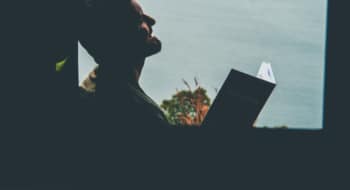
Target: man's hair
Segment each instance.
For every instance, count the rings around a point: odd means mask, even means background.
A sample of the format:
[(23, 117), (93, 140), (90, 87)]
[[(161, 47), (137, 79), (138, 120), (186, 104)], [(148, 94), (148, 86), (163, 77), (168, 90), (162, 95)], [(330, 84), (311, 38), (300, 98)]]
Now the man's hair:
[(83, 46), (87, 49), (88, 53), (94, 57), (95, 61), (99, 64), (110, 64), (111, 61), (115, 64), (116, 59), (120, 60), (120, 59), (133, 57), (132, 53), (135, 49), (136, 39), (135, 38), (138, 33), (137, 23), (139, 22), (137, 14), (134, 11), (130, 0), (102, 0), (96, 2), (93, 7), (88, 7), (82, 15), (83, 17), (79, 33), (80, 41)]

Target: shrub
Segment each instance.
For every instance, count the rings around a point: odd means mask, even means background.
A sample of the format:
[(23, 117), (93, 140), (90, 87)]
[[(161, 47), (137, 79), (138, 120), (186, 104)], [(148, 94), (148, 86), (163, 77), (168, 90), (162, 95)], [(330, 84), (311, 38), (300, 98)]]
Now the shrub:
[(195, 85), (195, 89), (193, 91), (187, 81), (183, 79), (183, 83), (187, 86), (188, 90), (177, 90), (175, 94), (173, 95), (171, 99), (167, 100), (163, 100), (161, 107), (165, 112), (168, 120), (171, 124), (175, 125), (186, 126), (200, 126), (204, 119), (208, 111), (211, 104), (210, 98), (207, 95), (207, 91), (200, 86), (196, 78), (194, 78)]

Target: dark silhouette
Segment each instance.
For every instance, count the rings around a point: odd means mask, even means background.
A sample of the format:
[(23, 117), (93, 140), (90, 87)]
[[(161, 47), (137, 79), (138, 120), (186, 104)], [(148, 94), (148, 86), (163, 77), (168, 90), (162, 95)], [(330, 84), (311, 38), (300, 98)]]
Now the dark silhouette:
[[(74, 142), (80, 129), (76, 119), (79, 112), (78, 93), (77, 45), (80, 16), (77, 15), (86, 10), (85, 1), (60, 0), (51, 2), (45, 1), (5, 1), (1, 7), (1, 18), (2, 28), (0, 37), (1, 63), (1, 79), (3, 83), (0, 95), (1, 131), (1, 147), (2, 153), (0, 179), (0, 184), (16, 184), (57, 183), (57, 181), (69, 181), (70, 176), (68, 171), (72, 171), (72, 163), (76, 161), (73, 154), (76, 147)], [(66, 63), (56, 65), (62, 61)], [(55, 68), (60, 65), (60, 70)]]
[[(111, 91), (109, 86), (124, 86), (115, 82), (125, 75), (124, 64), (129, 65), (129, 58), (135, 57), (135, 46), (130, 43), (134, 39), (126, 37), (135, 31), (130, 21), (133, 16), (129, 0), (58, 0), (46, 1), (3, 1), (0, 8), (1, 89), (0, 95), (1, 125), (0, 140), (1, 152), (0, 187), (20, 189), (52, 189), (49, 184), (78, 184), (76, 189), (111, 189), (116, 186), (121, 187), (113, 189), (144, 189), (149, 187), (159, 189), (209, 189), (254, 189), (275, 186), (281, 189), (335, 189), (346, 181), (344, 173), (348, 164), (346, 148), (348, 144), (346, 121), (348, 97), (343, 85), (347, 70), (344, 63), (348, 56), (347, 39), (348, 33), (344, 24), (349, 11), (345, 3), (330, 1), (329, 49), (327, 48), (327, 63), (326, 130), (320, 132), (300, 131), (253, 129), (246, 133), (237, 132), (235, 127), (226, 122), (227, 130), (221, 130), (171, 131), (172, 135), (165, 133), (151, 135), (140, 130), (141, 126), (136, 129), (122, 122), (131, 118), (123, 119), (123, 115), (134, 114), (132, 110), (124, 110), (128, 101), (114, 97), (131, 97), (118, 87)], [(101, 73), (99, 80), (98, 95), (107, 107), (98, 106), (98, 112), (109, 114), (105, 121), (101, 113), (99, 117), (89, 117), (89, 107), (82, 108), (78, 102), (77, 44), (79, 39), (100, 65)], [(117, 130), (127, 128), (135, 129), (135, 133), (125, 133)], [(56, 63), (60, 63), (66, 59), (60, 72), (56, 72)], [(36, 188), (30, 184), (48, 184), (46, 188)], [(109, 100), (120, 101), (121, 107), (116, 103), (108, 105)], [(141, 128), (153, 129), (145, 124)], [(65, 190), (66, 185), (59, 185)], [(80, 184), (88, 184), (83, 188)], [(124, 114), (120, 116), (115, 112)]]
[(95, 59), (99, 66), (91, 74), (84, 84), (89, 83), (95, 87), (95, 91), (96, 97), (94, 102), (97, 103), (95, 110), (89, 114), (100, 115), (99, 122), (107, 122), (121, 128), (138, 128), (152, 130), (152, 128), (167, 127), (168, 124), (165, 116), (157, 104), (149, 97), (145, 93), (141, 88), (139, 84), (139, 79), (147, 57), (157, 53), (161, 50), (161, 43), (159, 39), (153, 35), (152, 27), (156, 21), (151, 17), (145, 14), (139, 4), (135, 1), (130, 1), (123, 18), (124, 25), (120, 25), (120, 28), (109, 36), (103, 36), (105, 31), (108, 31), (110, 23), (103, 27), (100, 36), (107, 37), (106, 41), (117, 39), (119, 40), (111, 46), (104, 44), (99, 44), (101, 39), (92, 34), (88, 38), (81, 40), (82, 44)]
[[(152, 122), (156, 126), (166, 125), (161, 112), (151, 103), (144, 101), (146, 97), (140, 88), (136, 85), (137, 77), (141, 72), (145, 57), (159, 51), (160, 47), (157, 38), (147, 38), (151, 31), (146, 28), (140, 30), (140, 22), (144, 27), (154, 24), (152, 19), (140, 13), (141, 9), (135, 2), (128, 0), (102, 0), (84, 1), (59, 0), (61, 1), (26, 1), (21, 3), (8, 1), (2, 4), (1, 15), (2, 26), (1, 35), (1, 79), (4, 83), (0, 94), (2, 131), (1, 144), (3, 166), (1, 170), (1, 181), (13, 184), (57, 183), (86, 182), (83, 177), (79, 180), (76, 176), (86, 176), (82, 173), (88, 169), (96, 168), (99, 163), (111, 164), (116, 161), (117, 156), (109, 156), (110, 161), (94, 160), (90, 154), (106, 157), (106, 153), (120, 145), (126, 137), (120, 130), (134, 127), (143, 128), (150, 127)], [(98, 92), (99, 106), (95, 107), (99, 115), (94, 118), (88, 117), (90, 108), (79, 100), (77, 53), (77, 45), (78, 39), (100, 65), (101, 76), (98, 80)], [(95, 163), (86, 165), (89, 161)], [(98, 131), (95, 127), (101, 127)], [(107, 144), (106, 139), (111, 140)], [(143, 25), (140, 19), (144, 21)]]
[(90, 184), (97, 184), (100, 189), (101, 185), (118, 187), (123, 180), (117, 180), (131, 172), (138, 173), (137, 169), (154, 161), (144, 159), (142, 155), (150, 153), (154, 155), (153, 151), (144, 152), (156, 137), (160, 136), (159, 132), (169, 127), (168, 123), (162, 111), (151, 98), (146, 95), (139, 85), (139, 80), (146, 58), (157, 53), (161, 50), (161, 41), (152, 35), (152, 26), (156, 23), (153, 18), (145, 14), (138, 3), (133, 0), (122, 2), (108, 1), (89, 8), (82, 24), (82, 33), (79, 39), (81, 43), (95, 60), (98, 65), (88, 80), (95, 86), (95, 96), (87, 102), (82, 104), (81, 119), (84, 129), (81, 134), (82, 144), (78, 158), (82, 158), (78, 164), (77, 178), (79, 185), (86, 184), (90, 188)]

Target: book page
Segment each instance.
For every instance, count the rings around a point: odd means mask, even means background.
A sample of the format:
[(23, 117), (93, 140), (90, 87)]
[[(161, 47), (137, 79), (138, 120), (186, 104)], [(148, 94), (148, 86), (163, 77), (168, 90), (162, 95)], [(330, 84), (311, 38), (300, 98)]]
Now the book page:
[(264, 80), (275, 84), (276, 82), (274, 75), (272, 70), (271, 63), (266, 62), (262, 62), (261, 66), (260, 67), (258, 72), (257, 77)]

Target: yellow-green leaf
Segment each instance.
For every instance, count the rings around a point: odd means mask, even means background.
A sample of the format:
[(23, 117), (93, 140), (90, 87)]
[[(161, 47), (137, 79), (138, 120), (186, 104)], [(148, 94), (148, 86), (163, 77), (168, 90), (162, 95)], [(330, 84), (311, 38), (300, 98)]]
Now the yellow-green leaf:
[(56, 64), (56, 72), (58, 72), (62, 71), (63, 68), (66, 63), (67, 59), (66, 57), (65, 59), (57, 63)]

